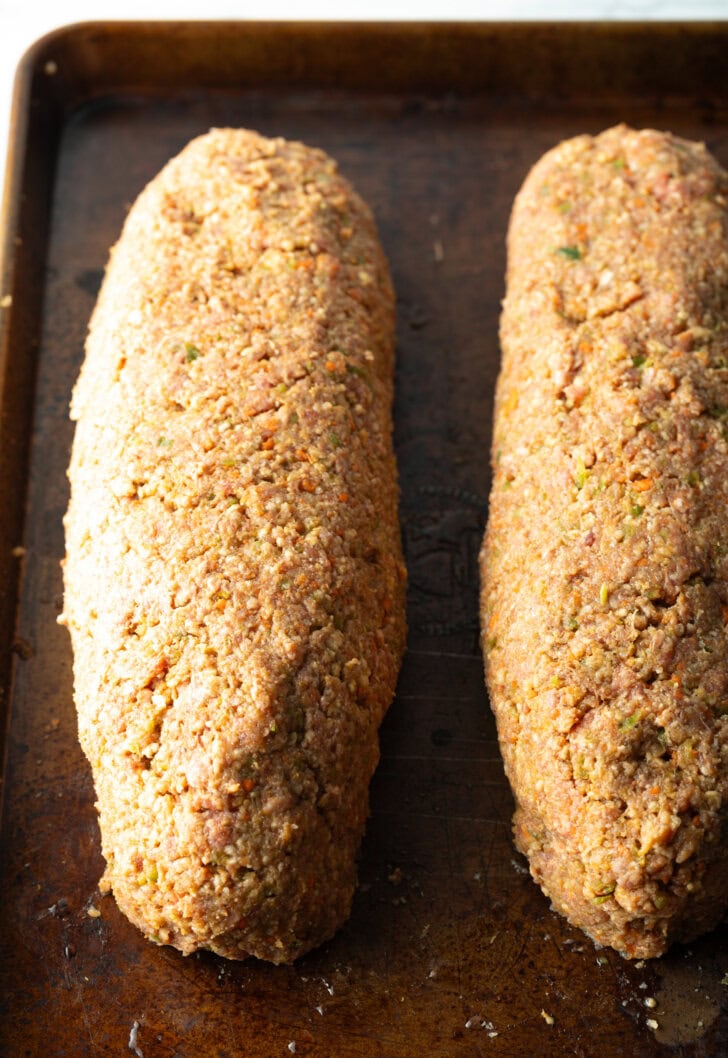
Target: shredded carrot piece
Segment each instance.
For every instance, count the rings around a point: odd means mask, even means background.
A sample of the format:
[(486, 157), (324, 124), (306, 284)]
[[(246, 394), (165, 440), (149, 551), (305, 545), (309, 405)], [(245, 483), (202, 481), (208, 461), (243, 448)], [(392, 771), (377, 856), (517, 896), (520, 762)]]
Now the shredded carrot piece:
[(254, 779), (250, 778), (242, 780), (242, 785), (244, 790), (249, 793), (253, 790), (256, 784)]
[(343, 502), (347, 502), (349, 498), (349, 494), (346, 492), (341, 492), (338, 496), (339, 501), (343, 503)]
[(631, 486), (635, 491), (642, 492), (646, 491), (653, 487), (654, 482), (652, 478), (645, 478), (632, 481)]

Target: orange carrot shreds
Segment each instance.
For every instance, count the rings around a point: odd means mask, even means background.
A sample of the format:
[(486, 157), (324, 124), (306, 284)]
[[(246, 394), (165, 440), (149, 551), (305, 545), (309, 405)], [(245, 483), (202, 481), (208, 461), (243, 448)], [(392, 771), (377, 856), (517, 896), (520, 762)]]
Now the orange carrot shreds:
[(346, 491), (339, 493), (338, 496), (339, 501), (343, 503), (348, 502), (349, 498), (349, 494)]
[(242, 781), (242, 786), (246, 793), (250, 793), (254, 788), (256, 784), (254, 779), (250, 778), (247, 778)]
[(631, 482), (631, 487), (638, 492), (643, 492), (647, 491), (653, 487), (654, 483), (653, 479), (649, 477), (645, 478), (637, 479)]
[(309, 493), (313, 493), (316, 487), (314, 483), (310, 479), (306, 478), (301, 483), (301, 488), (305, 491)]
[(270, 437), (263, 440), (260, 445), (261, 449), (266, 450), (273, 450), (275, 443), (274, 438)]

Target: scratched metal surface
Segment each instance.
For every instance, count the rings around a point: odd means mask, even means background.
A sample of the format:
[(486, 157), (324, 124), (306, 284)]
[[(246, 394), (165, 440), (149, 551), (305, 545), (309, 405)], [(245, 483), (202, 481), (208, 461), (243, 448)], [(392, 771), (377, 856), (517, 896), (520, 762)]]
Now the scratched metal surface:
[[(332, 31), (267, 28), (245, 56), (252, 66), (282, 52), (291, 66), (291, 85), (208, 87), (223, 44), (209, 31), (156, 30), (157, 50), (149, 48), (149, 29), (81, 29), (38, 50), (25, 76), (32, 79), (31, 134), (24, 198), (9, 216), (25, 241), (17, 248), (9, 352), (38, 368), (32, 408), (28, 397), (31, 367), (7, 380), (3, 400), (8, 441), (29, 454), (29, 484), (23, 526), (9, 518), (3, 534), (5, 578), (21, 576), (8, 711), (0, 872), (0, 1053), (9, 1056), (145, 1055), (346, 1058), (469, 1058), (473, 1056), (711, 1056), (728, 1053), (726, 928), (651, 965), (630, 964), (594, 945), (552, 912), (511, 846), (511, 796), (504, 778), (478, 654), (476, 557), (486, 515), (492, 394), (498, 361), (497, 326), (504, 262), (503, 243), (510, 202), (529, 165), (559, 138), (626, 119), (705, 139), (728, 164), (728, 107), (713, 83), (676, 80), (670, 98), (649, 81), (650, 63), (666, 46), (725, 48), (728, 36), (715, 26), (699, 42), (636, 32), (626, 44), (642, 49), (646, 77), (614, 95), (608, 60), (618, 43), (588, 29), (572, 40), (566, 30), (466, 29), (433, 45), (424, 31), (394, 27), (335, 40), (347, 53), (350, 75), (324, 76)], [(102, 867), (89, 770), (75, 741), (68, 634), (54, 623), (61, 604), (62, 517), (67, 499), (65, 472), (71, 435), (67, 406), (102, 268), (129, 204), (147, 179), (195, 133), (219, 124), (239, 124), (303, 139), (331, 151), (373, 206), (392, 266), (399, 305), (396, 435), (402, 490), (402, 527), (410, 577), (408, 650), (397, 696), (382, 729), (382, 758), (371, 792), (371, 812), (351, 919), (335, 939), (291, 968), (230, 963), (205, 953), (191, 958), (148, 944), (96, 888)], [(483, 48), (494, 63), (502, 43), (529, 81), (478, 82), (468, 70)], [(102, 54), (115, 50), (138, 78), (120, 79), (94, 103)], [(383, 84), (372, 57), (379, 49), (392, 56), (411, 54)], [(153, 59), (164, 75), (152, 92), (136, 82), (154, 78)], [(543, 81), (527, 73), (530, 61), (543, 69)], [(580, 70), (593, 64), (590, 94)], [(26, 554), (7, 557), (20, 542)]]

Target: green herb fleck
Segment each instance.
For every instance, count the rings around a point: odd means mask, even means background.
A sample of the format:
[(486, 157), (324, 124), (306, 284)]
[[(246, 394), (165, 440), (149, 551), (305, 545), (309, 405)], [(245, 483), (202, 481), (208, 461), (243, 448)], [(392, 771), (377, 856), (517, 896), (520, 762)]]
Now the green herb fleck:
[(639, 354), (632, 357), (632, 363), (635, 368), (640, 368), (645, 364), (647, 360), (647, 355)]
[(173, 444), (173, 440), (163, 436), (159, 436), (157, 443), (158, 447), (171, 447)]
[(557, 248), (555, 252), (561, 256), (574, 261), (582, 259), (582, 254), (580, 248), (574, 245), (568, 245)]
[(332, 447), (337, 448), (341, 447), (342, 442), (336, 433), (332, 431), (329, 435), (329, 439)]
[(364, 380), (370, 386), (370, 382), (368, 372), (363, 368), (354, 364), (347, 363), (346, 367), (348, 372)]
[(563, 214), (570, 212), (572, 208), (572, 203), (568, 200), (564, 200), (558, 204), (558, 211)]
[(626, 168), (626, 164), (624, 159), (620, 157), (613, 159), (611, 163), (612, 167), (618, 170), (622, 170)]
[(632, 517), (637, 517), (641, 516), (644, 511), (644, 507), (641, 505), (636, 503), (631, 506), (630, 511)]
[(185, 346), (186, 355), (185, 358), (186, 362), (191, 362), (199, 358), (200, 354), (200, 350), (194, 345), (190, 343), (186, 343)]
[(567, 629), (573, 631), (577, 630), (579, 626), (577, 621), (574, 616), (569, 616), (571, 617), (566, 618), (564, 624)]
[(622, 720), (619, 724), (619, 730), (626, 731), (634, 728), (638, 724), (640, 717), (640, 712), (636, 712)]
[(687, 476), (687, 483), (692, 486), (696, 486), (700, 484), (701, 480), (699, 472), (696, 470), (691, 470)]
[(614, 893), (616, 886), (615, 882), (602, 887), (594, 897), (594, 903), (598, 905), (604, 903)]
[(588, 472), (581, 458), (577, 459), (575, 481), (578, 490), (582, 489), (588, 477)]

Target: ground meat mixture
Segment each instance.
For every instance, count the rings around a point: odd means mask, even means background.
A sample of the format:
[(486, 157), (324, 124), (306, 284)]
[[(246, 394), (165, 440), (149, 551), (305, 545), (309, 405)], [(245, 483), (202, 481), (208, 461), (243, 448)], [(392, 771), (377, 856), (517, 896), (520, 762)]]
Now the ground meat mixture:
[(487, 679), (507, 772), (517, 801), (516, 844), (529, 858), (533, 875), (558, 909), (597, 940), (633, 957), (659, 956), (672, 940), (687, 940), (714, 926), (726, 910), (728, 757), (728, 177), (704, 147), (660, 132), (617, 128), (564, 142), (536, 164), (516, 199), (509, 232), (507, 290), (501, 325), (503, 360), (497, 395), (490, 516), (482, 553), (482, 633)]
[(367, 815), (368, 785), (378, 758), (377, 728), (393, 694), (404, 643), (404, 574), (397, 518), (397, 485), (391, 438), (394, 293), (370, 213), (323, 152), (239, 130), (216, 130), (192, 142), (153, 180), (134, 205), (112, 256), (94, 315), (72, 409), (77, 425), (70, 470), (72, 496), (66, 520), (65, 621), (71, 631), (80, 741), (93, 769), (106, 870), (103, 881), (128, 917), (152, 939), (190, 952), (202, 946), (234, 959), (251, 954), (277, 962), (290, 961), (331, 935), (347, 916), (355, 883), (355, 859)]

